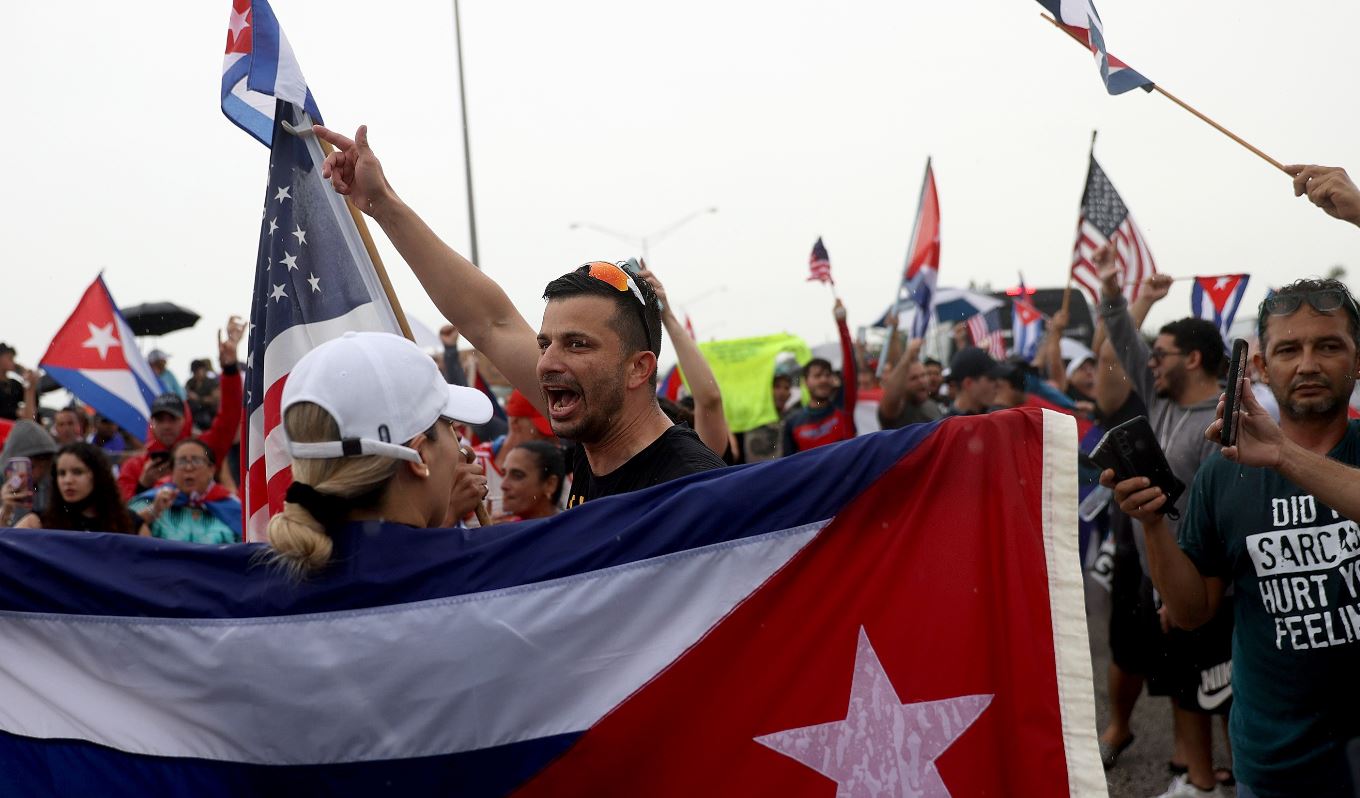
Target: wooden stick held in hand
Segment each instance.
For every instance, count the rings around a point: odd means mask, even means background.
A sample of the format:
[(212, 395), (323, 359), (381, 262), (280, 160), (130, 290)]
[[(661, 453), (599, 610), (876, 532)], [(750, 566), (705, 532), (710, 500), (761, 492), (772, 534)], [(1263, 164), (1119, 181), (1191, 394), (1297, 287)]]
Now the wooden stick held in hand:
[[(1159, 85), (1153, 82), (1152, 89), (1214, 128), (1259, 157), (1286, 174), (1290, 174), (1283, 164), (1262, 151), (1209, 117), (1165, 90)], [(1085, 49), (1089, 49), (1087, 43), (1069, 29), (1046, 14), (1041, 13), (1041, 17), (1068, 35)]]

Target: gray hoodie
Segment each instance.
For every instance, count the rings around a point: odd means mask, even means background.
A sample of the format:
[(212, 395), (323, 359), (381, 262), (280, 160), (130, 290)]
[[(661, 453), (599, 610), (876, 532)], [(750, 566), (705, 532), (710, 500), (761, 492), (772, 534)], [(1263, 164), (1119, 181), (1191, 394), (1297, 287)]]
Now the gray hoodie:
[[(21, 420), (16, 422), (5, 441), (4, 447), (0, 451), (0, 472), (7, 465), (11, 458), (18, 457), (31, 458), (54, 455), (59, 449), (52, 436), (36, 422), (29, 420)], [(50, 480), (44, 479), (36, 481), (33, 511), (41, 513), (47, 506)], [(22, 510), (11, 520), (12, 524), (17, 522), (31, 511)]]
[[(1124, 297), (1119, 295), (1111, 299), (1102, 299), (1099, 312), (1107, 327), (1107, 334), (1132, 385), (1148, 409), (1148, 419), (1166, 456), (1172, 471), (1187, 487), (1174, 506), (1183, 513), (1187, 504), (1189, 492), (1199, 465), (1219, 448), (1204, 437), (1205, 430), (1216, 417), (1217, 396), (1194, 404), (1183, 406), (1170, 399), (1156, 396), (1153, 388), (1154, 378), (1148, 364), (1149, 348), (1135, 326)], [(1145, 572), (1147, 567), (1145, 538), (1141, 525), (1134, 521), (1135, 540)], [(1178, 530), (1178, 522), (1167, 518), (1174, 536)]]

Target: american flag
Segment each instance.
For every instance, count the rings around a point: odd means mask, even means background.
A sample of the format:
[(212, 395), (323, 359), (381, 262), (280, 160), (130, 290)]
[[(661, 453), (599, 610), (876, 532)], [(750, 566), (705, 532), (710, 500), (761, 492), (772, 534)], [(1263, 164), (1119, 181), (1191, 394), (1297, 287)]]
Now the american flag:
[[(344, 200), (321, 177), (322, 152), (306, 116), (289, 103), (279, 101), (258, 254), (249, 339), (250, 354), (245, 378), (247, 431), (244, 441), (247, 470), (244, 484), (247, 540), (263, 540), (270, 515), (282, 508), (284, 494), (291, 481), (291, 463), (284, 446), (279, 403), (287, 376), (299, 359), (317, 345), (352, 330), (373, 330), (402, 333)], [(295, 136), (282, 126), (285, 119), (306, 133)]]
[(810, 274), (807, 281), (817, 281), (834, 285), (834, 280), (831, 275), (831, 267), (828, 252), (819, 236), (813, 247), (809, 262)]
[(974, 345), (986, 350), (991, 356), (997, 359), (1003, 359), (1007, 356), (1004, 338), (1000, 325), (998, 310), (992, 310), (975, 314), (966, 320), (966, 325)]
[(1120, 271), (1120, 281), (1124, 295), (1130, 302), (1137, 298), (1143, 279), (1157, 271), (1152, 255), (1130, 212), (1098, 163), (1092, 156), (1082, 203), (1076, 242), (1074, 246), (1071, 278), (1093, 307), (1099, 304), (1100, 282), (1097, 268), (1091, 259), (1095, 251), (1108, 242), (1114, 242), (1116, 263)]

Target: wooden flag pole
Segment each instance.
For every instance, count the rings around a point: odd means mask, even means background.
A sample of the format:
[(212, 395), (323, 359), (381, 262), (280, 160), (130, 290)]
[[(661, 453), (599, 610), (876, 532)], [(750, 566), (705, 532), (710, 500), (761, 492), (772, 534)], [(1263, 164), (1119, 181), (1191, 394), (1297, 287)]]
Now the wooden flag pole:
[[(1290, 174), (1280, 162), (1263, 152), (1217, 122), (1164, 89), (1154, 82), (1152, 89), (1214, 128), (1259, 157), (1286, 174)], [(1085, 49), (1089, 49), (1087, 43), (1070, 30), (1046, 14), (1041, 13), (1041, 17), (1069, 36)]]
[[(390, 304), (402, 334), (409, 340), (415, 340), (404, 312), (394, 290), (363, 215), (346, 196), (345, 202), (375, 269), (377, 275)], [(330, 154), (335, 150), (328, 142), (318, 137), (317, 140), (321, 147), (324, 156)]]

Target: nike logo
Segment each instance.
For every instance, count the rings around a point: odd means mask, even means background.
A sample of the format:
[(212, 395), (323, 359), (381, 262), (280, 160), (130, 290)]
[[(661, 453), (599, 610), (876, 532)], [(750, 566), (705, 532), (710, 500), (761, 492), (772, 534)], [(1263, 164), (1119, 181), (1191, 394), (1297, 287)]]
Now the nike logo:
[(1202, 709), (1209, 710), (1216, 709), (1232, 697), (1232, 689), (1230, 685), (1215, 691), (1206, 692), (1202, 685), (1197, 688), (1197, 703)]

